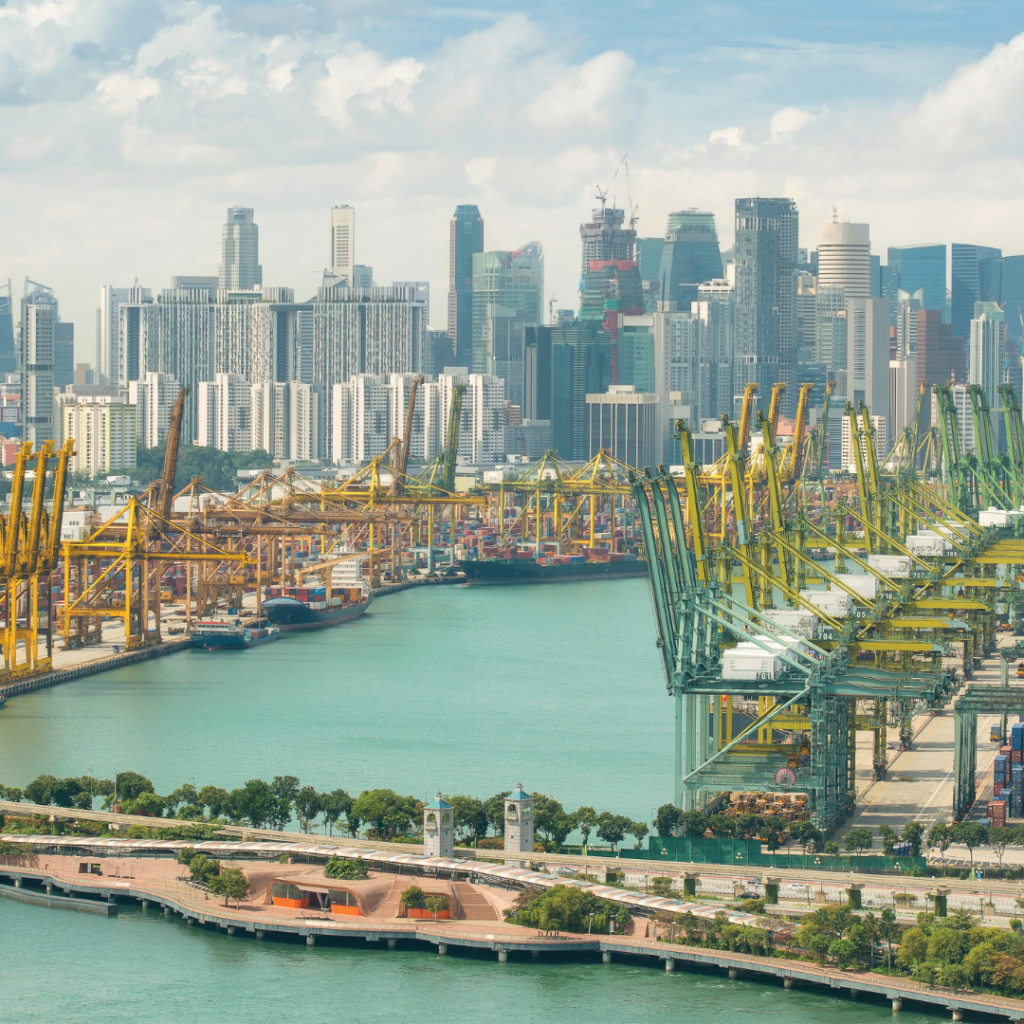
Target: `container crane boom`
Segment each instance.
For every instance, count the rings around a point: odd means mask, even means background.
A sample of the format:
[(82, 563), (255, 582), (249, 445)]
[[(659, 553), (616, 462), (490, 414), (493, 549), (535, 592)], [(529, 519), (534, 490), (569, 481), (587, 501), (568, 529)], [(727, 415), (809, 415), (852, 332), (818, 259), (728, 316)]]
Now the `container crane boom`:
[(404, 491), (404, 482), (408, 461), (417, 395), (419, 387), (424, 381), (424, 375), (416, 375), (411, 384), (405, 421), (403, 437), (401, 441), (398, 456), (393, 467), (390, 495), (394, 497), (400, 497)]
[(157, 500), (156, 511), (165, 521), (169, 518), (172, 508), (173, 491), (180, 446), (183, 414), (186, 399), (190, 389), (187, 386), (181, 389), (172, 410), (166, 442), (164, 466), (155, 495)]
[(751, 424), (751, 416), (754, 399), (758, 387), (757, 383), (747, 383), (744, 389), (738, 433), (736, 440), (738, 451), (746, 453), (749, 444)]
[(442, 484), (443, 490), (450, 494), (454, 492), (454, 482), (461, 425), (461, 417), (463, 401), (467, 388), (467, 384), (455, 384), (453, 388), (448, 420), (443, 465), (444, 471)]

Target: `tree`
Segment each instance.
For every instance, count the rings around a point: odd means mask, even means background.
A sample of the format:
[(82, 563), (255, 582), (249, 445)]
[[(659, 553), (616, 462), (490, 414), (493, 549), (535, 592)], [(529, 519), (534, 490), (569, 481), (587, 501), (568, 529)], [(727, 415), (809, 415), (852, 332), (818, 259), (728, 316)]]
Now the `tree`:
[(411, 885), (401, 892), (400, 901), (406, 909), (422, 909), (424, 906), (425, 895), (421, 887), (415, 885)]
[(979, 822), (975, 821), (965, 821), (953, 826), (953, 841), (967, 847), (970, 852), (971, 864), (973, 870), (973, 855), (974, 849), (986, 845), (988, 837), (988, 829)]
[(334, 879), (356, 880), (368, 878), (368, 863), (360, 859), (351, 859), (332, 857), (327, 862), (324, 871), (326, 877)]
[(609, 843), (614, 850), (630, 829), (632, 822), (627, 817), (620, 815), (614, 815), (609, 812), (603, 812), (598, 816), (597, 833), (598, 837)]
[(397, 836), (405, 835), (412, 827), (412, 821), (422, 815), (422, 803), (413, 797), (403, 797), (388, 788), (369, 791), (363, 791), (353, 803), (351, 814), (360, 820), (369, 824), (377, 838), (386, 842)]
[(312, 824), (322, 811), (321, 796), (313, 786), (305, 786), (298, 791), (292, 800), (302, 831), (309, 834)]
[(894, 856), (893, 851), (895, 844), (899, 842), (899, 834), (887, 824), (880, 824), (878, 830), (884, 855), (890, 857)]
[(505, 798), (509, 796), (512, 791), (504, 791), (494, 795), (483, 802), (484, 810), (488, 825), (495, 835), (500, 836), (504, 834), (504, 817)]
[(811, 936), (807, 943), (807, 947), (810, 952), (818, 955), (822, 964), (824, 964), (825, 958), (829, 951), (832, 945), (832, 940), (825, 934), (820, 932)]
[[(186, 783), (165, 797), (165, 804), (168, 816), (197, 817), (202, 815), (202, 807), (196, 787), (190, 783)], [(182, 815), (177, 814), (180, 807), (182, 811)]]
[(279, 830), (284, 830), (290, 821), (293, 804), (298, 795), (300, 788), (300, 783), (297, 777), (290, 775), (274, 777), (270, 785), (270, 790), (276, 802), (270, 808), (267, 815), (267, 819), (272, 828)]
[(953, 831), (951, 827), (948, 823), (940, 822), (936, 822), (932, 826), (927, 835), (927, 841), (930, 848), (939, 849), (944, 862), (946, 852), (953, 843)]
[(833, 858), (833, 865), (834, 863), (835, 857), (839, 855), (840, 851), (838, 843), (835, 841), (830, 841), (825, 843), (824, 848), (824, 854)]
[(249, 898), (250, 892), (249, 882), (242, 870), (238, 868), (227, 868), (222, 870), (220, 874), (211, 876), (207, 883), (209, 890), (213, 895), (224, 895), (224, 906), (228, 906), (228, 899), (234, 899), (236, 903)]
[(724, 814), (715, 814), (710, 817), (708, 823), (713, 833), (716, 838), (729, 838), (735, 836), (736, 832), (736, 819), (731, 816)]
[(27, 785), (24, 790), (25, 799), (30, 803), (44, 805), (50, 804), (52, 787), (58, 781), (55, 776), (42, 774)]
[(852, 961), (856, 953), (856, 949), (854, 943), (849, 939), (839, 939), (831, 943), (828, 949), (828, 954), (836, 963), (841, 968), (847, 967)]
[(738, 815), (736, 819), (736, 830), (735, 835), (740, 838), (750, 839), (757, 838), (760, 829), (761, 819), (758, 815), (747, 812)]
[(996, 853), (1001, 868), (1004, 854), (1007, 846), (1015, 844), (1019, 841), (1017, 829), (1004, 827), (989, 827), (986, 845)]
[(911, 844), (910, 856), (917, 857), (921, 855), (922, 842), (925, 831), (925, 826), (918, 821), (910, 821), (905, 824), (902, 830), (901, 837), (902, 842)]
[(0, 840), (0, 857), (20, 857), (30, 852), (31, 848), (28, 844), (19, 844), (15, 842), (7, 840)]
[(702, 838), (708, 830), (708, 817), (702, 811), (692, 810), (679, 814), (678, 824), (686, 838)]
[(330, 834), (333, 835), (333, 828), (339, 820), (351, 807), (353, 799), (342, 789), (337, 789), (329, 793), (320, 794), (321, 810), (323, 817), (325, 829), (330, 828)]
[(455, 838), (464, 841), (468, 839), (475, 843), (486, 836), (488, 825), (487, 815), (482, 801), (474, 797), (462, 795), (455, 795), (446, 798), (453, 808), (453, 825)]
[(682, 812), (673, 804), (663, 804), (658, 809), (655, 819), (655, 829), (660, 837), (670, 837), (675, 834), (675, 830), (679, 825), (679, 820)]
[(874, 837), (870, 829), (866, 827), (859, 827), (848, 830), (845, 840), (845, 846), (847, 851), (862, 854), (864, 850), (869, 849), (873, 844)]
[(253, 779), (246, 782), (244, 788), (233, 790), (230, 796), (230, 802), (234, 814), (248, 821), (253, 828), (263, 828), (279, 809), (279, 799), (266, 782), (260, 779)]
[(534, 793), (534, 823), (535, 831), (545, 837), (548, 842), (561, 846), (574, 827), (572, 819), (564, 810), (560, 802), (541, 793)]
[(805, 853), (819, 851), (824, 842), (824, 833), (812, 822), (808, 820), (792, 823), (790, 831), (791, 837), (803, 846)]
[(137, 799), (143, 793), (155, 793), (155, 787), (149, 779), (142, 775), (134, 772), (129, 771), (116, 774), (116, 794), (119, 801), (123, 802)]
[(180, 850), (176, 860), (177, 863), (185, 865), (190, 865), (192, 861), (197, 855), (195, 849), (190, 846), (185, 846)]
[(83, 789), (81, 780), (77, 778), (66, 778), (62, 779), (56, 779), (51, 783), (49, 791), (49, 802), (59, 807), (69, 808), (90, 809), (91, 803), (90, 794), (88, 788)]
[(21, 802), (23, 798), (23, 791), (18, 787), (0, 787), (0, 792), (2, 792), (3, 799), (12, 802)]
[(449, 906), (447, 897), (442, 895), (434, 895), (425, 897), (423, 904), (424, 908), (431, 913), (434, 920), (436, 923), (437, 914), (442, 911), (447, 910)]
[(636, 822), (632, 822), (627, 832), (636, 839), (637, 848), (641, 848), (643, 840), (649, 832), (649, 828), (646, 822)]
[(589, 845), (589, 838), (591, 834), (597, 826), (598, 822), (598, 816), (594, 808), (589, 806), (583, 806), (576, 810), (572, 815), (574, 826), (582, 835), (583, 842), (583, 846)]
[(122, 807), (124, 813), (154, 817), (162, 817), (165, 806), (164, 800), (155, 793), (146, 791), (141, 793), (137, 796), (123, 802)]
[(761, 820), (760, 837), (768, 847), (770, 851), (776, 851), (781, 845), (781, 837), (786, 828), (786, 823), (784, 819), (775, 815), (767, 815)]
[(890, 907), (885, 907), (880, 914), (879, 932), (887, 947), (887, 970), (891, 973), (892, 965), (892, 944), (898, 933), (895, 911)]
[(210, 816), (215, 818), (230, 814), (231, 798), (229, 792), (219, 787), (205, 786), (197, 793), (197, 803), (200, 808), (208, 807)]
[(188, 866), (192, 880), (197, 883), (209, 885), (209, 880), (218, 874), (220, 866), (218, 861), (208, 859), (204, 854), (196, 854), (189, 862)]

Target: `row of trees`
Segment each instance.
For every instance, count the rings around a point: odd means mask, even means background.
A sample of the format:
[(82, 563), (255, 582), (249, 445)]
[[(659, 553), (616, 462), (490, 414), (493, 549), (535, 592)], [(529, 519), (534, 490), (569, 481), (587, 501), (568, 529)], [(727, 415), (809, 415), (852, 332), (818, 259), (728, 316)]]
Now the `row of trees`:
[(601, 899), (584, 890), (564, 885), (557, 885), (545, 890), (529, 886), (519, 893), (512, 905), (504, 911), (505, 918), (514, 923), (547, 931), (560, 931), (596, 933), (609, 931), (609, 921), (620, 931), (625, 931), (632, 919), (628, 909)]
[(205, 886), (213, 895), (223, 895), (227, 907), (229, 898), (237, 902), (248, 899), (250, 895), (250, 885), (242, 869), (226, 867), (219, 862), (197, 853), (192, 847), (185, 847), (178, 855), (176, 862), (188, 866), (192, 882)]
[[(103, 797), (103, 809), (111, 809), (115, 800), (121, 813), (174, 817), (189, 821), (220, 820), (282, 830), (294, 819), (307, 834), (320, 825), (330, 835), (337, 829), (353, 837), (365, 826), (368, 837), (387, 841), (421, 833), (423, 805), (416, 797), (400, 795), (389, 789), (368, 790), (353, 798), (343, 788), (321, 793), (313, 786), (302, 786), (297, 776), (275, 776), (269, 783), (260, 779), (249, 780), (244, 786), (230, 790), (210, 785), (199, 788), (189, 781), (166, 796), (159, 796), (148, 777), (125, 771), (112, 780), (88, 777), (62, 778), (42, 774), (23, 789), (0, 786), (0, 795), (9, 800), (91, 810), (97, 797)], [(629, 835), (639, 845), (649, 832), (647, 823), (585, 806), (569, 812), (555, 799), (540, 793), (533, 794), (535, 831), (549, 850), (559, 849), (573, 832), (579, 832), (585, 845), (593, 835), (615, 848)], [(485, 800), (466, 795), (451, 795), (456, 840), (476, 844), (504, 834), (504, 802), (510, 791), (503, 791)]]
[(903, 933), (900, 946), (895, 956), (897, 966), (921, 982), (959, 988), (966, 986), (988, 986), (1008, 995), (1018, 995), (1024, 991), (1024, 937), (1019, 930), (980, 927), (973, 916), (963, 909), (947, 918), (937, 918), (931, 913), (918, 914), (918, 924)]
[(666, 837), (680, 834), (689, 838), (702, 838), (710, 832), (715, 838), (731, 838), (759, 840), (773, 850), (779, 849), (786, 842), (795, 842), (804, 848), (818, 852), (827, 851), (824, 833), (809, 821), (790, 822), (777, 815), (759, 815), (748, 813), (733, 816), (721, 813), (709, 815), (701, 811), (683, 811), (671, 803), (659, 807), (655, 820), (655, 828), (659, 836)]

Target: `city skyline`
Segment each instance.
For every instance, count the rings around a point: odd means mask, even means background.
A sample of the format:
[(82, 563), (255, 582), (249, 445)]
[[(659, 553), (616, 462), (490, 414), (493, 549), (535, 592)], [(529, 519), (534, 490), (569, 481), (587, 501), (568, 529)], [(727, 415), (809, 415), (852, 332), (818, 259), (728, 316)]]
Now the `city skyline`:
[[(915, 42), (899, 41), (905, 13), (883, 25), (881, 8), (870, 4), (855, 27), (778, 14), (773, 34), (759, 12), (726, 46), (725, 28), (709, 14), (693, 14), (690, 71), (671, 71), (665, 43), (642, 31), (642, 19), (617, 18), (615, 34), (587, 25), (565, 34), (565, 14), (528, 10), (498, 18), (462, 11), (412, 19), (418, 34), (378, 13), (353, 30), (313, 4), (314, 25), (275, 10), (263, 25), (239, 12), (157, 10), (111, 53), (118, 20), (85, 2), (47, 36), (31, 27), (37, 6), (18, 2), (2, 9), (12, 63), (3, 182), (10, 198), (0, 250), (0, 278), (47, 280), (87, 344), (97, 285), (117, 280), (161, 287), (170, 274), (216, 274), (223, 209), (238, 202), (258, 211), (266, 281), (310, 292), (325, 259), (324, 210), (343, 202), (360, 210), (360, 262), (373, 266), (379, 280), (429, 280), (437, 297), (447, 291), (447, 222), (458, 203), (477, 203), (488, 225), (488, 247), (506, 249), (534, 237), (545, 246), (547, 291), (571, 306), (577, 278), (576, 230), (627, 151), (641, 237), (661, 233), (669, 212), (691, 206), (714, 213), (724, 249), (731, 245), (731, 202), (741, 195), (792, 196), (806, 225), (826, 222), (834, 204), (843, 220), (870, 224), (875, 251), (945, 239), (1022, 251), (1015, 188), (1021, 165), (1013, 135), (992, 130), (1017, 108), (1024, 41), (1008, 18), (987, 20), (984, 30), (958, 9), (915, 24)], [(450, 98), (446, 82), (453, 69), (478, 88), (459, 101)], [(60, 133), (38, 121), (44, 101), (66, 113)], [(258, 129), (229, 116), (254, 104), (267, 108)], [(797, 55), (822, 73), (798, 78), (788, 69)], [(496, 76), (516, 85), (498, 102), (487, 86)], [(625, 207), (628, 185), (620, 172), (609, 195)], [(76, 237), (74, 248), (61, 246), (56, 224)], [(64, 79), (77, 83), (76, 99), (61, 99)], [(174, 105), (196, 112), (182, 123)], [(687, 116), (674, 114), (683, 97)]]

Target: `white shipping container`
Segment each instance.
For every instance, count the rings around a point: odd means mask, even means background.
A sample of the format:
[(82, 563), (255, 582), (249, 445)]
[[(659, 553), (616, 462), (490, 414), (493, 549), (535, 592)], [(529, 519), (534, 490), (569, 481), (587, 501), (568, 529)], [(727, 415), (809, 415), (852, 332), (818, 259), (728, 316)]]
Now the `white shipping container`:
[[(870, 600), (876, 599), (878, 592), (878, 579), (872, 575), (862, 574), (841, 573), (834, 574), (836, 579), (840, 581), (860, 596)], [(830, 588), (836, 591), (841, 591), (840, 587), (830, 584)]]
[(840, 591), (801, 590), (799, 595), (810, 604), (832, 617), (841, 617), (851, 614), (853, 607), (853, 600), (847, 593)]
[(771, 653), (752, 643), (742, 643), (724, 653), (722, 665), (722, 679), (727, 680), (753, 681), (760, 679), (773, 679), (783, 670), (783, 661)]
[(870, 567), (891, 578), (896, 579), (910, 577), (912, 570), (912, 560), (908, 556), (871, 554), (866, 559)]
[(979, 511), (978, 516), (979, 525), (984, 526), (1006, 527), (1010, 525), (1011, 519), (1010, 513), (1005, 511), (992, 508), (993, 509), (983, 510)]
[(946, 541), (938, 535), (927, 536), (919, 535), (908, 535), (905, 542), (907, 549), (917, 556), (940, 557), (945, 553)]
[(87, 528), (83, 526), (70, 526), (62, 524), (61, 535), (61, 542), (65, 541), (78, 542), (86, 539), (89, 534)]
[(124, 506), (100, 505), (97, 509), (97, 513), (100, 523), (107, 523), (112, 520), (118, 523), (128, 523), (128, 509)]
[(806, 610), (790, 609), (767, 610), (763, 615), (766, 621), (766, 628), (772, 629), (770, 623), (774, 623), (804, 638), (813, 639), (818, 635), (819, 619), (811, 612)]

